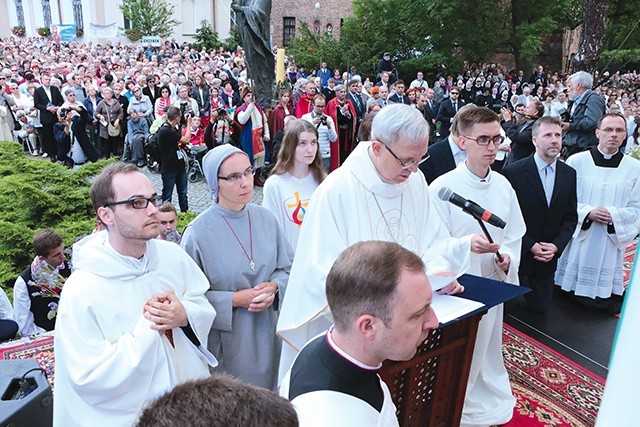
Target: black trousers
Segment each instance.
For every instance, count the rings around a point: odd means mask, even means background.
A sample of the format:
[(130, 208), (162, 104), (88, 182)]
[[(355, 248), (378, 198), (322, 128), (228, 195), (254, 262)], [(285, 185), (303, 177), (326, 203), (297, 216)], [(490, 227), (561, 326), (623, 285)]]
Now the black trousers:
[(519, 274), (520, 286), (523, 286), (532, 289), (532, 291), (524, 295), (525, 300), (530, 308), (535, 311), (540, 312), (546, 311), (550, 304), (553, 292), (554, 280), (554, 272), (552, 272), (525, 274)]
[(52, 160), (56, 158), (57, 152), (57, 146), (56, 142), (54, 138), (54, 133), (53, 129), (54, 127), (54, 123), (50, 123), (42, 126), (39, 130), (40, 138), (43, 151), (49, 155)]

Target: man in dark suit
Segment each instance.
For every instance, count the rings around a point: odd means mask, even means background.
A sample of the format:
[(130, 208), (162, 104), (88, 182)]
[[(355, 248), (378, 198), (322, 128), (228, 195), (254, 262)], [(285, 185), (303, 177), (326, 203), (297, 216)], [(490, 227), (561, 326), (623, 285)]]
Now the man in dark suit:
[(356, 115), (356, 127), (355, 134), (358, 135), (360, 124), (367, 110), (366, 107), (366, 103), (361, 94), (360, 89), (360, 81), (356, 79), (351, 79), (348, 83), (348, 89), (347, 98), (353, 105), (355, 109)]
[(148, 96), (152, 104), (155, 106), (156, 99), (160, 97), (160, 91), (157, 87), (155, 81), (155, 76), (150, 75), (146, 77), (146, 82), (147, 86), (142, 89), (142, 93), (147, 96)]
[[(459, 115), (456, 115), (451, 124), (450, 135), (444, 139), (429, 146), (428, 152), (429, 156), (424, 162), (419, 165), (419, 168), (425, 176), (426, 181), (429, 184), (440, 176), (455, 169), (458, 164), (466, 160), (467, 156), (466, 151), (461, 148), (458, 140), (459, 134), (458, 125)], [(479, 108), (471, 104), (462, 109), (460, 114), (472, 109)]]
[(533, 143), (536, 149), (535, 153), (505, 167), (502, 172), (510, 182), (516, 193), (527, 228), (526, 233), (522, 240), (521, 257), (519, 272), (520, 286), (531, 287), (532, 291), (524, 296), (531, 310), (542, 312), (547, 309), (551, 300), (554, 277), (558, 259), (571, 238), (577, 223), (576, 171), (557, 159), (561, 146), (562, 137), (561, 124), (558, 118), (545, 116), (537, 120), (533, 127)]
[(450, 98), (442, 102), (438, 110), (437, 119), (441, 124), (440, 134), (444, 138), (449, 136), (451, 124), (453, 120), (453, 118), (461, 107), (465, 105), (463, 101), (459, 99), (460, 91), (457, 87), (450, 90)]
[(40, 129), (40, 138), (45, 153), (43, 157), (50, 157), (51, 161), (55, 161), (57, 152), (53, 129), (54, 125), (58, 120), (57, 115), (57, 109), (65, 102), (58, 88), (51, 85), (51, 76), (44, 72), (41, 77), (42, 86), (36, 89), (34, 93), (34, 104), (40, 113), (40, 119), (42, 126)]
[(420, 99), (422, 96), (426, 96), (425, 111), (425, 117), (429, 123), (431, 130), (431, 134), (433, 138), (429, 141), (434, 144), (435, 140), (437, 120), (437, 116), (440, 105), (435, 99), (435, 92), (433, 88), (428, 88), (424, 93), (420, 95)]
[(405, 85), (403, 80), (397, 80), (394, 85), (395, 93), (389, 97), (389, 100), (395, 103), (401, 103), (405, 104), (410, 105), (410, 100), (405, 94)]
[(545, 87), (548, 85), (548, 81), (542, 65), (538, 65), (535, 72), (534, 72), (530, 78), (529, 83), (535, 84), (537, 80), (539, 80), (541, 85)]
[(522, 159), (531, 155), (535, 150), (532, 140), (532, 130), (536, 120), (544, 115), (544, 105), (537, 99), (533, 99), (525, 109), (524, 121), (517, 122), (510, 111), (504, 107), (501, 111), (502, 116), (505, 121), (502, 125), (507, 137), (511, 139), (511, 150), (508, 157), (508, 163)]

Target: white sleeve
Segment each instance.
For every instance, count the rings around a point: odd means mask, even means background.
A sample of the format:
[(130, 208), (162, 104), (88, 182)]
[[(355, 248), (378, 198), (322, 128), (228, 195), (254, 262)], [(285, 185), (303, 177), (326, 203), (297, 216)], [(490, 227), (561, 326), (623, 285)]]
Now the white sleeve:
[(45, 329), (38, 327), (34, 322), (34, 316), (30, 309), (31, 301), (28, 294), (28, 289), (26, 284), (20, 275), (14, 285), (14, 293), (13, 297), (14, 303), (14, 318), (19, 328), (20, 335), (24, 337), (35, 334), (45, 332)]
[(11, 304), (3, 289), (0, 287), (0, 320), (14, 320), (13, 309)]
[(255, 107), (254, 104), (250, 104), (245, 110), (241, 111), (238, 112), (237, 117), (238, 122), (239, 122), (244, 125), (248, 122)]
[(327, 116), (327, 120), (331, 122), (332, 126), (328, 128), (328, 138), (331, 143), (335, 141), (339, 138), (335, 129), (335, 124), (330, 116)]

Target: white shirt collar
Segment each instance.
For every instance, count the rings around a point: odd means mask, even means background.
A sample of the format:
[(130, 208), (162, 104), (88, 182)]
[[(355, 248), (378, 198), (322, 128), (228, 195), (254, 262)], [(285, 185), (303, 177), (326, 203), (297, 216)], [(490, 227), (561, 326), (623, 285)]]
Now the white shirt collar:
[[(541, 172), (546, 166), (547, 168), (547, 164), (535, 151), (534, 156), (534, 161), (536, 165), (538, 171)], [(551, 171), (555, 171), (557, 159), (556, 159), (551, 163), (549, 164), (551, 169)]]
[(465, 150), (463, 150), (454, 142), (453, 137), (452, 135), (449, 135), (447, 139), (453, 156), (456, 164), (457, 165), (467, 159), (467, 154)]
[(362, 369), (374, 371), (379, 370), (382, 366), (382, 362), (376, 366), (370, 366), (363, 363), (357, 360), (348, 354), (343, 350), (339, 347), (337, 345), (332, 338), (331, 332), (332, 332), (334, 328), (332, 325), (326, 336), (330, 347), (343, 358)]

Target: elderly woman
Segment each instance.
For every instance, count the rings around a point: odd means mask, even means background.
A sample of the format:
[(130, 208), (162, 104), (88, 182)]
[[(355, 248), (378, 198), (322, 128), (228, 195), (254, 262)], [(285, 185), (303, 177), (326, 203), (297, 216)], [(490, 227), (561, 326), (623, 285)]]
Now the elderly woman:
[(103, 100), (97, 106), (94, 116), (98, 119), (99, 127), (99, 134), (102, 151), (101, 155), (106, 158), (112, 155), (117, 155), (122, 147), (123, 143), (121, 128), (124, 113), (120, 104), (114, 97), (112, 89), (107, 86), (102, 89)]
[(99, 129), (98, 120), (95, 116), (95, 112), (98, 105), (103, 99), (98, 95), (96, 87), (90, 84), (87, 88), (87, 97), (83, 100), (83, 104), (88, 113), (87, 130), (90, 136), (91, 143), (100, 151)]
[(275, 390), (277, 385), (277, 375), (281, 343), (275, 335), (279, 304), (285, 290), (292, 260), (293, 252), (274, 216), (266, 209), (251, 203), (253, 192), (253, 169), (246, 154), (232, 145), (226, 144), (217, 147), (207, 153), (203, 161), (205, 177), (212, 191), (213, 204), (210, 208), (199, 215), (185, 230), (181, 244), (208, 277), (211, 289), (205, 294), (217, 312), (208, 340), (208, 347), (220, 363), (213, 371), (230, 373), (243, 381), (256, 386)]

